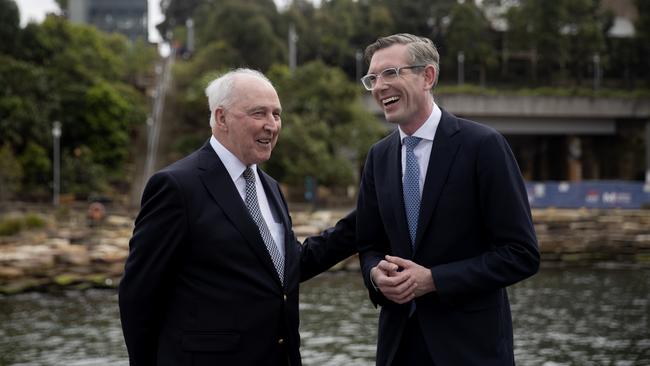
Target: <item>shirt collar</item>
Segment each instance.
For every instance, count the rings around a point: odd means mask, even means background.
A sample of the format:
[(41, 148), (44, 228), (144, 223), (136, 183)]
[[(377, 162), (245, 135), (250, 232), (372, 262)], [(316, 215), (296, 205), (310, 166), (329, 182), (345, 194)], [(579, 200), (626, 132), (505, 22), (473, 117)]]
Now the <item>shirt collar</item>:
[[(213, 135), (210, 139), (210, 144), (220, 159), (222, 161), (232, 180), (235, 181), (241, 177), (247, 166), (241, 162), (237, 157), (220, 143)], [(250, 166), (255, 173), (256, 170), (256, 163)]]
[[(442, 113), (440, 109), (434, 101), (433, 106), (431, 114), (422, 126), (411, 135), (426, 140), (433, 141), (441, 118)], [(407, 134), (398, 126), (400, 137), (400, 141), (403, 141)]]

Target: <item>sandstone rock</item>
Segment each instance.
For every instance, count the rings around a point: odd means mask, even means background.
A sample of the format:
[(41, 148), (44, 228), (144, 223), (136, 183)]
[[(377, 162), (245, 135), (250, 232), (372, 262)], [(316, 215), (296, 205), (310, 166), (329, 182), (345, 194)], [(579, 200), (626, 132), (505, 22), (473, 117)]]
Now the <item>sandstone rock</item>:
[(87, 247), (83, 246), (75, 245), (69, 245), (65, 246), (61, 246), (58, 252), (55, 256), (58, 263), (76, 266), (88, 266), (90, 263), (90, 256)]
[(101, 244), (94, 247), (90, 253), (90, 257), (92, 261), (110, 263), (119, 262), (121, 263), (125, 261), (128, 255), (128, 251), (111, 245)]
[(134, 219), (130, 217), (114, 215), (109, 215), (105, 220), (105, 225), (109, 225), (115, 227), (129, 227), (129, 228), (133, 227), (134, 221)]
[(12, 267), (3, 266), (1, 267), (0, 268), (0, 279), (4, 280), (8, 280), (20, 278), (20, 277), (24, 276), (24, 271), (18, 268)]
[(298, 236), (302, 236), (305, 237), (314, 235), (320, 232), (319, 228), (313, 225), (294, 225), (293, 229), (295, 234)]

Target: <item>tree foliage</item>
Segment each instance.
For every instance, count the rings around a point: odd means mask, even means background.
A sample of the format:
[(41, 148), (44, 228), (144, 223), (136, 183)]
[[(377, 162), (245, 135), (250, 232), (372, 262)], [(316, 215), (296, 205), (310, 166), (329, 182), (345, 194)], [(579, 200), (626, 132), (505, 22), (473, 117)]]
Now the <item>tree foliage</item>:
[(562, 83), (572, 79), (579, 84), (584, 77), (588, 65), (592, 65), (594, 54), (600, 54), (605, 51), (605, 34), (610, 23), (608, 14), (602, 11), (600, 5), (600, 0), (550, 0), (546, 1), (522, 0), (520, 5), (510, 9), (507, 17), (509, 25), (508, 39), (510, 48), (515, 51), (530, 51), (533, 78)]
[(464, 1), (466, 2), (456, 4), (451, 10), (447, 41), (447, 51), (445, 59), (449, 65), (455, 65), (457, 56), (462, 53), (465, 63), (469, 65), (475, 65), (479, 72), (480, 83), (484, 86), (486, 82), (486, 78), (487, 68), (494, 66), (497, 61), (496, 52), (493, 46), (493, 42), (490, 38), (490, 24), (481, 10), (473, 1)]
[(381, 136), (382, 130), (375, 117), (363, 109), (360, 103), (360, 88), (348, 80), (344, 73), (339, 69), (327, 66), (322, 61), (314, 61), (301, 66), (291, 73), (286, 66), (275, 65), (268, 73), (276, 86), (283, 106), (282, 129), (280, 140), (268, 164), (269, 170), (283, 182), (298, 185), (302, 184), (306, 176), (311, 176), (320, 184), (331, 186), (341, 186), (357, 183), (357, 172), (368, 148)]
[[(52, 166), (51, 162), (52, 140), (52, 121), (61, 121), (62, 192), (86, 195), (90, 192), (110, 189), (110, 183), (128, 180), (123, 174), (124, 165), (128, 163), (130, 138), (136, 126), (145, 120), (146, 99), (143, 94), (142, 75), (150, 72), (156, 51), (141, 44), (130, 44), (124, 36), (101, 33), (92, 27), (72, 24), (58, 16), (49, 15), (42, 24), (30, 23), (25, 28), (11, 27), (3, 23), (3, 39), (18, 39), (12, 50), (0, 49), (0, 145), (5, 156), (13, 156), (20, 166), (19, 173), (11, 179), (21, 179), (18, 195), (23, 198), (46, 199), (51, 189)], [(87, 174), (64, 174), (75, 170), (67, 165), (82, 161), (80, 166)], [(1, 0), (2, 17), (15, 4), (11, 1)]]
[(638, 59), (642, 60), (635, 69), (638, 70), (637, 75), (641, 76), (645, 76), (646, 81), (650, 86), (650, 2), (642, 0), (636, 0), (635, 2), (638, 12), (638, 18), (635, 24), (637, 34), (636, 41), (636, 51), (640, 54)]

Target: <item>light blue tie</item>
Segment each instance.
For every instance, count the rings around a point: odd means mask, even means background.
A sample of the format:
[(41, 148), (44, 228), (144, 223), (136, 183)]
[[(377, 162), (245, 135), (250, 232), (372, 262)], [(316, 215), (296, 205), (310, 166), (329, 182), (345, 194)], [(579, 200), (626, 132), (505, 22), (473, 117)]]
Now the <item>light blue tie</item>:
[(420, 137), (408, 136), (403, 139), (403, 144), (406, 148), (406, 163), (403, 184), (403, 192), (405, 207), (405, 211), (407, 219), (412, 248), (414, 249), (416, 237), (421, 197), (419, 183), (420, 174), (418, 162), (413, 150), (417, 144), (421, 141)]

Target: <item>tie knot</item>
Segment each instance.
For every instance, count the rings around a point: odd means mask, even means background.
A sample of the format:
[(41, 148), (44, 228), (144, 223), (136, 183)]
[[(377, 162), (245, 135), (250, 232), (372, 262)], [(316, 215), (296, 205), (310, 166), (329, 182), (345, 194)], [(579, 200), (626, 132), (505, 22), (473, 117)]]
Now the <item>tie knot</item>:
[(403, 140), (403, 144), (405, 145), (407, 149), (412, 150), (414, 149), (417, 144), (421, 141), (421, 138), (413, 136), (406, 136)]
[(253, 170), (249, 167), (247, 167), (243, 173), (243, 175), (246, 181), (254, 181), (254, 174)]

